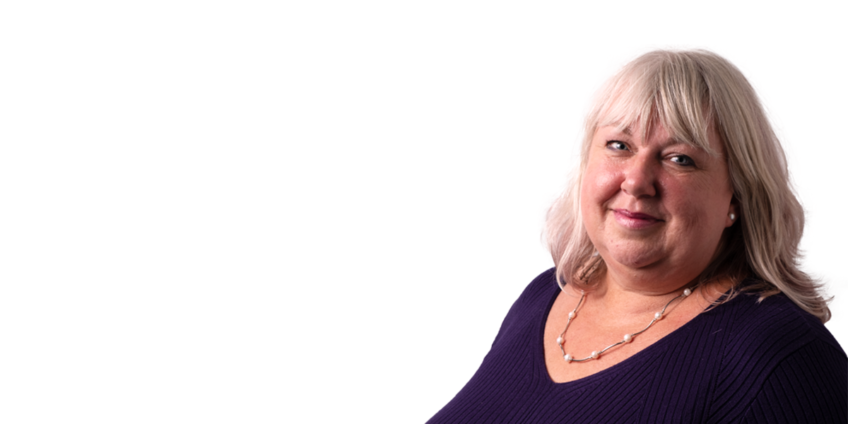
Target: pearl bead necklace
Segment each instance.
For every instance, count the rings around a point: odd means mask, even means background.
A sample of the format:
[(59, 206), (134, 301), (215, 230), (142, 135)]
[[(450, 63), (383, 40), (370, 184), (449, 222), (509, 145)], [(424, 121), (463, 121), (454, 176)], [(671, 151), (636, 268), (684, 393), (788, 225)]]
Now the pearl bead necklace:
[(666, 310), (674, 301), (687, 297), (692, 294), (692, 289), (686, 288), (682, 294), (672, 299), (663, 307), (661, 311), (655, 313), (654, 317), (646, 327), (639, 331), (633, 333), (625, 334), (622, 340), (607, 347), (599, 351), (593, 351), (588, 357), (581, 359), (574, 358), (571, 354), (567, 354), (564, 349), (565, 338), (564, 337), (571, 323), (575, 318), (578, 310), (584, 300), (586, 293), (581, 290), (581, 297), (573, 311), (568, 314), (568, 320), (564, 329), (556, 341), (560, 348), (566, 363), (577, 362), (582, 362), (597, 359), (603, 354), (614, 347), (631, 342), (636, 336), (646, 331), (656, 322), (663, 318)]

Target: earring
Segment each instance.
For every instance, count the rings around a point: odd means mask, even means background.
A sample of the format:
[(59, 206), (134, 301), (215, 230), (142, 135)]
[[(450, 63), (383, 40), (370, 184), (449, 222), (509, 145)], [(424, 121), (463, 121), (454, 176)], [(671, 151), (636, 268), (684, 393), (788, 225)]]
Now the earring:
[(729, 217), (731, 221), (735, 221), (736, 216), (735, 215), (734, 213), (730, 213), (729, 216)]

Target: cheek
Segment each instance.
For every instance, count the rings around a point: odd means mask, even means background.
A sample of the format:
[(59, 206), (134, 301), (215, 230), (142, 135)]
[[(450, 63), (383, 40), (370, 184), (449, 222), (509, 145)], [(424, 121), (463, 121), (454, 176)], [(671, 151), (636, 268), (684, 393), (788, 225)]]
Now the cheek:
[(614, 170), (595, 166), (587, 169), (584, 175), (581, 188), (581, 204), (584, 212), (590, 210), (602, 207), (619, 191), (622, 182), (617, 177), (618, 173)]
[(715, 188), (705, 190), (689, 187), (677, 187), (669, 191), (667, 198), (676, 199), (667, 203), (667, 207), (682, 218), (686, 230), (692, 233), (699, 233), (706, 237), (710, 237), (712, 233), (721, 233), (724, 228), (725, 217), (729, 208), (730, 197), (715, 192)]

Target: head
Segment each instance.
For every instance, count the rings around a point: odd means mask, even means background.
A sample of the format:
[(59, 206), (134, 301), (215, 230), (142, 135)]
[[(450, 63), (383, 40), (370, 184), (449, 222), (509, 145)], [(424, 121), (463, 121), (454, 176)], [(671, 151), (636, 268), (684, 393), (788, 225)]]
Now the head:
[(830, 315), (814, 281), (796, 267), (799, 257), (798, 247), (804, 226), (803, 210), (791, 189), (785, 156), (753, 88), (738, 69), (722, 57), (706, 51), (654, 51), (641, 56), (625, 66), (600, 89), (585, 121), (580, 168), (565, 195), (556, 202), (549, 212), (547, 226), (547, 240), (561, 281), (592, 285), (593, 278), (607, 267), (587, 234), (581, 207), (581, 188), (589, 164), (592, 141), (598, 131), (605, 128), (616, 128), (639, 132), (638, 136), (643, 140), (659, 127), (671, 138), (725, 161), (731, 194), (728, 211), (734, 214), (734, 222), (720, 231), (714, 254), (696, 279), (702, 281), (725, 277), (737, 284), (747, 277), (754, 277), (762, 282), (751, 287), (766, 296), (782, 291), (803, 308), (825, 321)]

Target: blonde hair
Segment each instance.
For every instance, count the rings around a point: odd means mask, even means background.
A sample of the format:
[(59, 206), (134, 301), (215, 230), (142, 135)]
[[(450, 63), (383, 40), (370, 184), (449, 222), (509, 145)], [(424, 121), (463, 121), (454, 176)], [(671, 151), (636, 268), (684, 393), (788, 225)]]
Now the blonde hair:
[(566, 191), (549, 209), (546, 225), (546, 239), (557, 270), (557, 280), (562, 285), (567, 280), (586, 285), (593, 284), (593, 277), (606, 268), (603, 259), (596, 254), (582, 221), (579, 192), (587, 162), (590, 141), (598, 128), (609, 125), (638, 127), (645, 135), (652, 124), (660, 124), (676, 139), (716, 154), (710, 147), (708, 133), (714, 127), (724, 145), (734, 198), (737, 205), (737, 224), (726, 229), (716, 258), (699, 276), (701, 282), (728, 277), (737, 288), (742, 280), (752, 277), (756, 282), (745, 285), (744, 290), (759, 293), (762, 298), (782, 292), (800, 307), (826, 322), (830, 317), (830, 311), (816, 281), (799, 269), (800, 253), (798, 247), (804, 228), (804, 212), (791, 187), (785, 155), (753, 88), (739, 70), (725, 59), (711, 52), (697, 51), (656, 51), (645, 54), (629, 63), (601, 88), (585, 121), (580, 168)]

